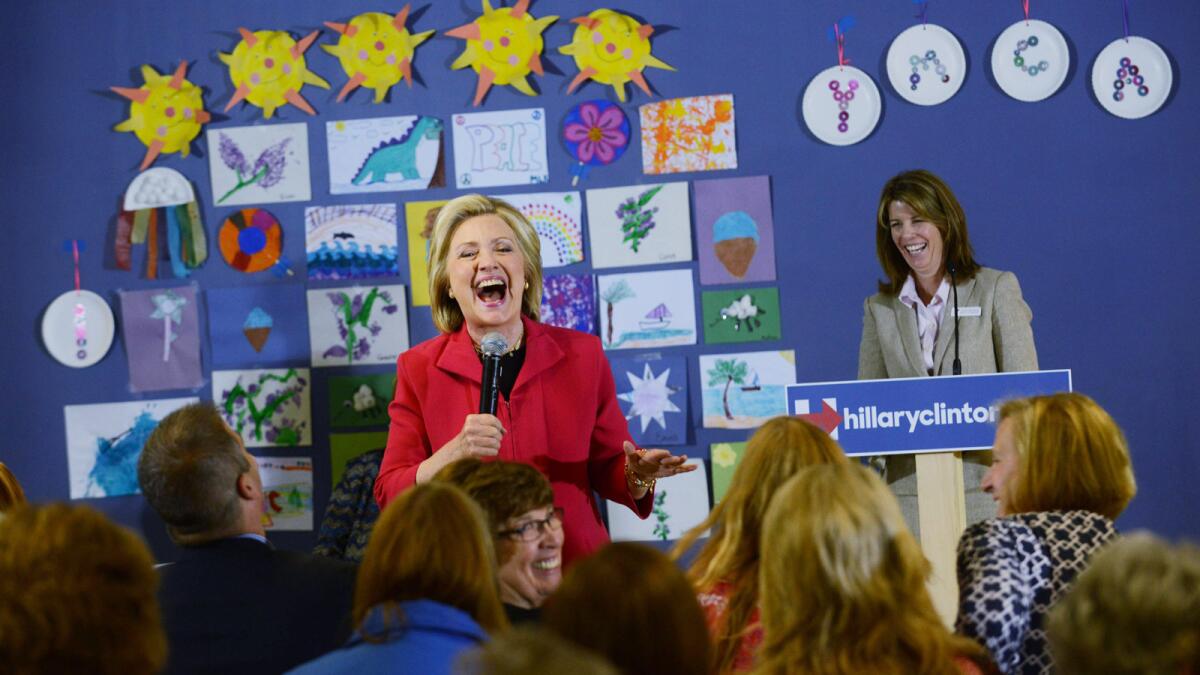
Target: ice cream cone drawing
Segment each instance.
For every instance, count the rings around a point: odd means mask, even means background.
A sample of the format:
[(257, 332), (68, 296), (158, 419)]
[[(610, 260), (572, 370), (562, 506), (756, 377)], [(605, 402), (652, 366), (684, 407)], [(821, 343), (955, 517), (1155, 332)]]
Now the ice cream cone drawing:
[(269, 337), (273, 327), (273, 318), (260, 307), (254, 307), (248, 314), (243, 324), (243, 333), (256, 353), (260, 353)]
[(717, 218), (713, 225), (714, 251), (718, 259), (729, 273), (739, 280), (744, 277), (757, 250), (759, 241), (758, 225), (745, 211), (730, 211)]

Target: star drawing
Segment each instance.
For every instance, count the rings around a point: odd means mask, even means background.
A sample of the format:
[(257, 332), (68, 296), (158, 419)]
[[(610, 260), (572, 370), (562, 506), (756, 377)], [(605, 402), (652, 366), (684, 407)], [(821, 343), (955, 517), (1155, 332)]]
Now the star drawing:
[(656, 421), (664, 430), (666, 429), (665, 412), (683, 412), (668, 398), (674, 392), (667, 382), (671, 368), (666, 369), (656, 377), (647, 362), (644, 366), (644, 372), (641, 378), (631, 372), (626, 373), (633, 390), (618, 395), (619, 399), (632, 404), (626, 419), (631, 420), (635, 416), (640, 417), (642, 434), (646, 431), (651, 420)]

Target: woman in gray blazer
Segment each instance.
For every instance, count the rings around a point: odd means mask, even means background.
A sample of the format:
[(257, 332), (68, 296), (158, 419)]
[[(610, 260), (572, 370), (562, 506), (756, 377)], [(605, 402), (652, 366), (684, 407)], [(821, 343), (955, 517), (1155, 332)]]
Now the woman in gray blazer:
[[(1038, 369), (1031, 324), (1032, 314), (1023, 297), (1015, 274), (980, 266), (975, 260), (968, 234), (965, 213), (950, 188), (937, 176), (925, 170), (911, 170), (892, 177), (882, 190), (877, 211), (876, 252), (886, 278), (879, 283), (879, 292), (866, 299), (858, 369), (858, 379), (873, 379), (949, 375), (955, 373), (954, 289), (958, 296), (958, 356), (962, 375)], [(916, 533), (914, 472), (912, 456), (889, 458), (886, 477), (900, 498), (907, 520)], [(964, 483), (967, 487), (967, 522), (975, 522), (994, 515), (990, 500), (977, 487), (986, 467), (964, 457)]]

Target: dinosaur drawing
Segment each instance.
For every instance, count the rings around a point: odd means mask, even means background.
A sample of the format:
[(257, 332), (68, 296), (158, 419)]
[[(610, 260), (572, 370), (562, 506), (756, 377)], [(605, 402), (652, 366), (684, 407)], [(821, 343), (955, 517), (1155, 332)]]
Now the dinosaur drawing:
[(416, 150), (422, 139), (439, 140), (444, 125), (439, 118), (421, 116), (402, 137), (385, 141), (371, 151), (352, 180), (353, 185), (370, 184), (387, 182), (387, 177), (392, 174), (401, 174), (404, 180), (420, 179), (416, 163)]

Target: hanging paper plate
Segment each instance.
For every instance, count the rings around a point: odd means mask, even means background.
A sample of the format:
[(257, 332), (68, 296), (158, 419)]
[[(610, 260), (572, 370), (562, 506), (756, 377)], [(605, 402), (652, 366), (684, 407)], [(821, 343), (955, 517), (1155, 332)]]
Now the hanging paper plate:
[(70, 290), (57, 297), (44, 311), (41, 329), (43, 343), (52, 357), (64, 365), (77, 368), (89, 367), (100, 361), (110, 349), (114, 335), (114, 318), (110, 307), (102, 297), (88, 290)]
[(934, 24), (918, 24), (900, 33), (893, 41), (887, 53), (886, 66), (889, 82), (900, 96), (911, 103), (927, 106), (941, 104), (956, 94), (964, 81), (967, 68), (964, 52), (957, 38), (946, 29)]
[(809, 130), (820, 140), (833, 145), (842, 146), (854, 144), (869, 136), (878, 123), (881, 110), (880, 94), (873, 80), (863, 71), (851, 66), (833, 66), (818, 74), (807, 86), (802, 101), (802, 113)]
[(617, 104), (601, 99), (583, 102), (573, 107), (564, 119), (562, 130), (563, 139), (568, 151), (578, 163), (571, 168), (574, 186), (580, 178), (586, 178), (590, 167), (608, 165), (621, 157), (627, 148), (631, 138), (629, 121), (625, 113)]
[(1173, 75), (1168, 57), (1156, 43), (1144, 38), (1131, 36), (1118, 39), (1106, 46), (1095, 59), (1092, 70), (1092, 87), (1096, 97), (1104, 108), (1116, 116), (1128, 119), (1138, 119), (1154, 113), (1164, 104), (1172, 89)]
[(219, 246), (223, 257), (230, 266), (243, 272), (252, 273), (270, 268), (280, 260), (282, 248), (282, 229), (277, 219), (265, 209), (250, 208), (236, 212), (224, 221), (219, 234)]
[(1015, 99), (1026, 102), (1037, 102), (1049, 97), (1061, 87), (1067, 75), (1070, 64), (1069, 50), (1064, 36), (1051, 24), (1038, 20), (1022, 20), (1009, 27), (998, 36), (992, 50), (991, 66), (993, 75), (997, 83), (1004, 92)]

